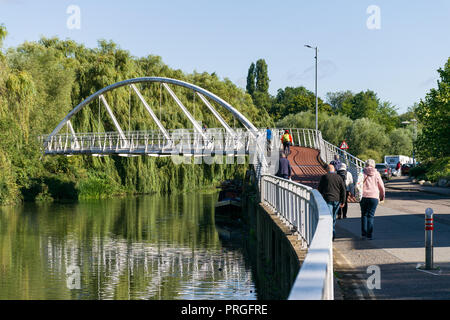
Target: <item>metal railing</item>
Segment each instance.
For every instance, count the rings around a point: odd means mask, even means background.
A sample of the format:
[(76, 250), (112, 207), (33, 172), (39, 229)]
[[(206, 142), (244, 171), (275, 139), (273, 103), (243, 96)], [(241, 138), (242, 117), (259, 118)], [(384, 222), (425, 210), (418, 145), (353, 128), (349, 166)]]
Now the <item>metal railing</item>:
[(78, 133), (75, 135), (70, 133), (39, 137), (44, 149), (46, 155), (103, 154), (101, 155), (122, 154), (191, 154), (195, 155), (222, 154), (236, 153), (242, 155), (248, 154), (252, 152), (257, 153), (257, 142), (260, 138), (255, 139), (255, 134), (262, 137), (262, 133), (256, 133), (245, 130), (235, 130), (235, 134), (231, 135), (223, 129), (208, 129), (201, 133), (196, 132), (192, 129), (180, 129), (178, 130), (168, 130), (168, 137), (158, 130), (138, 131), (131, 131), (121, 134), (117, 132), (83, 133)]
[(332, 240), (333, 220), (324, 200), (318, 191), (295, 182), (268, 175), (263, 175), (260, 182), (261, 202), (272, 209), (277, 215), (298, 237), (302, 242), (308, 246), (308, 252), (292, 288), (289, 298), (291, 300), (334, 300), (333, 269), (333, 251)]
[[(308, 247), (308, 252), (291, 290), (289, 300), (334, 300), (333, 255), (333, 247), (332, 243), (333, 231), (333, 219), (324, 199), (318, 191), (295, 182), (270, 175), (263, 175), (260, 182), (261, 202), (273, 210), (277, 215), (302, 241), (303, 245)], [(305, 129), (289, 128), (293, 141), (293, 145), (315, 149), (320, 151), (320, 158), (325, 163), (329, 163), (338, 155), (341, 162), (346, 164), (356, 181), (358, 173), (364, 166), (364, 162), (345, 151), (324, 140), (320, 131)], [(284, 129), (272, 129), (275, 139), (282, 136)]]
[[(364, 162), (356, 157), (323, 139), (321, 132), (313, 129), (309, 129), (289, 128), (289, 130), (293, 139), (293, 145), (296, 146), (305, 147), (319, 150), (321, 160), (325, 163), (329, 163), (334, 159), (335, 155), (338, 155), (341, 162), (346, 164), (348, 169), (347, 169), (353, 176), (354, 181), (356, 181), (359, 172), (364, 166)], [(284, 129), (274, 129), (274, 132), (281, 137)]]

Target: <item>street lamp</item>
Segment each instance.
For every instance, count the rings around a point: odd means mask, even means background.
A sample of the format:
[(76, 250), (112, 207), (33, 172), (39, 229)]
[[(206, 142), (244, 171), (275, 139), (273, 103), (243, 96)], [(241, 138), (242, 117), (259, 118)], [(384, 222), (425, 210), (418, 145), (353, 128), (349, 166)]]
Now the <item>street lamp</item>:
[(414, 126), (413, 143), (413, 165), (416, 166), (415, 155), (415, 151), (417, 136), (417, 121), (416, 119), (412, 119), (411, 122), (413, 122)]
[(317, 87), (318, 82), (317, 79), (318, 61), (318, 47), (313, 47), (309, 45), (305, 45), (305, 47), (316, 50), (315, 51), (315, 97), (316, 119), (316, 134), (317, 136), (318, 128), (318, 100)]

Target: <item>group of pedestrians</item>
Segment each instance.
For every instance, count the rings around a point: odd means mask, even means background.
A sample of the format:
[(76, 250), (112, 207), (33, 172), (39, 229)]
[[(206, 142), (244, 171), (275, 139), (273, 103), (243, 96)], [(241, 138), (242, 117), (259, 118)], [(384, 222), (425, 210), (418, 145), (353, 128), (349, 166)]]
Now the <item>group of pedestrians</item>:
[[(362, 239), (373, 240), (374, 218), (376, 209), (380, 202), (384, 201), (385, 195), (385, 189), (384, 184), (379, 172), (375, 168), (376, 162), (372, 159), (367, 160), (363, 169), (358, 174), (358, 178), (355, 184), (353, 176), (347, 169), (346, 164), (341, 162), (337, 154), (327, 167), (327, 174), (322, 176), (319, 183), (318, 190), (322, 195), (328, 207), (333, 218), (333, 242), (335, 239), (335, 227), (337, 219), (347, 218), (348, 206), (348, 200), (350, 196), (355, 196), (360, 203), (361, 213), (361, 235)], [(287, 158), (290, 153), (290, 147), (293, 141), (292, 137), (289, 130), (285, 130), (281, 138), (283, 145), (283, 152), (280, 152), (280, 158), (277, 176), (286, 179), (290, 179), (292, 174), (292, 168)], [(267, 127), (267, 145), (271, 146), (272, 131)]]
[(362, 239), (372, 240), (373, 236), (374, 218), (376, 209), (380, 201), (384, 201), (385, 195), (385, 188), (381, 177), (379, 173), (375, 168), (375, 160), (369, 159), (365, 164), (365, 168), (358, 175), (358, 179), (355, 186), (352, 174), (347, 171), (347, 166), (339, 160), (339, 156), (335, 156), (335, 158), (327, 167), (327, 174), (323, 175), (320, 180), (318, 190), (322, 195), (328, 207), (333, 218), (333, 242), (335, 239), (335, 227), (337, 219), (347, 218), (348, 203), (348, 199), (351, 195), (355, 195), (360, 202), (361, 212), (361, 233)]

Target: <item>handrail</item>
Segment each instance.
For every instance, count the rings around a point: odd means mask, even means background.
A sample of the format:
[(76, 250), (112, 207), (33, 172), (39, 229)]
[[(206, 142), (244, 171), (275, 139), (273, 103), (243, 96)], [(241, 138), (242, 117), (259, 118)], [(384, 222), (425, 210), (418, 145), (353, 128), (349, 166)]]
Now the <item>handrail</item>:
[(292, 181), (269, 175), (263, 175), (260, 182), (261, 202), (270, 207), (285, 224), (291, 228), (308, 247), (308, 252), (292, 288), (289, 298), (291, 300), (334, 300), (333, 283), (333, 252), (332, 239), (333, 221), (328, 208), (323, 198), (318, 191), (306, 186)]
[[(333, 160), (335, 155), (339, 156), (341, 162), (346, 164), (349, 172), (352, 174), (354, 181), (356, 181), (359, 173), (364, 166), (364, 161), (337, 147), (322, 138), (322, 133), (313, 129), (304, 129), (294, 128), (289, 130), (293, 138), (295, 146), (305, 147), (319, 150), (321, 159), (325, 163), (329, 163)], [(274, 129), (275, 133), (281, 137), (281, 135), (284, 129)]]

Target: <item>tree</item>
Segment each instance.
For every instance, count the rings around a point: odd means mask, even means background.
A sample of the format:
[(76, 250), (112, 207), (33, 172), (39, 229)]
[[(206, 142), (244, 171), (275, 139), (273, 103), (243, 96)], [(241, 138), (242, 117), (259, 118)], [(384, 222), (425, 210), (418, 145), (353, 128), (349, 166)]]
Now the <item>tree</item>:
[(413, 106), (408, 107), (407, 112), (402, 114), (398, 116), (398, 120), (400, 123), (408, 121), (408, 122), (412, 120), (413, 119), (417, 119), (416, 111), (419, 105), (418, 103), (414, 103)]
[(413, 139), (411, 131), (403, 128), (399, 128), (392, 131), (389, 135), (389, 143), (388, 154), (392, 155), (401, 155), (412, 156), (413, 143)]
[(326, 100), (327, 102), (332, 108), (335, 113), (342, 113), (346, 114), (345, 110), (348, 105), (352, 103), (350, 102), (354, 95), (351, 91), (347, 90), (347, 91), (334, 92), (330, 92), (326, 94)]
[(270, 81), (268, 75), (268, 68), (267, 64), (264, 59), (259, 59), (256, 63), (255, 76), (256, 74), (256, 91), (268, 94), (269, 87), (269, 83)]
[(363, 118), (374, 119), (376, 118), (376, 114), (378, 109), (379, 101), (377, 97), (376, 93), (370, 90), (366, 90), (368, 91), (358, 93), (351, 99), (351, 103), (352, 107), (349, 115), (347, 112), (347, 116), (354, 120)]
[(319, 129), (321, 130), (323, 138), (329, 142), (337, 146), (341, 144), (343, 140), (347, 140), (348, 135), (350, 129), (352, 125), (352, 120), (346, 116), (342, 115), (333, 115), (324, 120), (319, 123)]
[(5, 39), (8, 33), (7, 34), (7, 30), (6, 28), (2, 23), (0, 26), (0, 48), (2, 47), (4, 39)]
[(396, 128), (400, 126), (400, 121), (397, 112), (397, 108), (391, 104), (392, 103), (386, 101), (379, 104), (378, 109), (377, 107), (376, 117), (375, 119), (377, 122), (385, 127), (387, 132), (390, 132)]
[(349, 153), (353, 154), (358, 156), (367, 153), (368, 150), (373, 150), (379, 153), (380, 155), (386, 153), (386, 148), (388, 144), (388, 138), (385, 133), (385, 128), (381, 125), (367, 118), (361, 118), (363, 119), (358, 119), (353, 122), (348, 135)]
[(250, 66), (249, 71), (248, 69), (247, 84), (246, 89), (249, 94), (253, 97), (256, 87), (256, 86), (255, 82), (256, 78), (255, 64), (253, 62)]
[(432, 157), (438, 158), (443, 157), (448, 157), (450, 153), (450, 57), (443, 68), (439, 68), (438, 72), (440, 76), (440, 80), (438, 80), (437, 87), (430, 90), (427, 94), (425, 100), (421, 100), (416, 110), (416, 113), (422, 126), (422, 132), (419, 136), (417, 142), (417, 150), (419, 155), (425, 159)]
[[(279, 89), (277, 95), (273, 104), (270, 110), (271, 115), (277, 120), (281, 119), (288, 115), (295, 114), (299, 112), (309, 111), (313, 111), (315, 114), (315, 94), (302, 86), (300, 87), (287, 87), (283, 90), (284, 89)], [(324, 103), (319, 97), (318, 102), (318, 107), (319, 111), (329, 113), (331, 112), (331, 106)]]

